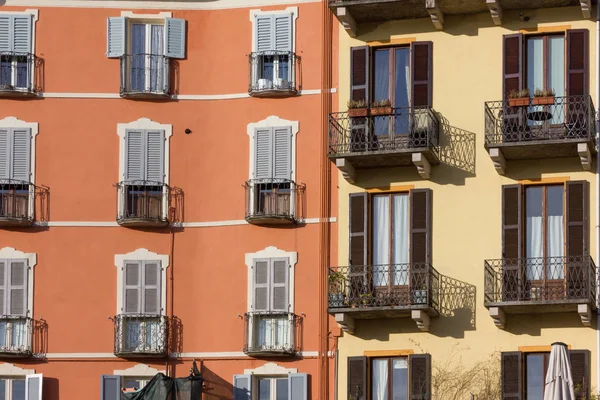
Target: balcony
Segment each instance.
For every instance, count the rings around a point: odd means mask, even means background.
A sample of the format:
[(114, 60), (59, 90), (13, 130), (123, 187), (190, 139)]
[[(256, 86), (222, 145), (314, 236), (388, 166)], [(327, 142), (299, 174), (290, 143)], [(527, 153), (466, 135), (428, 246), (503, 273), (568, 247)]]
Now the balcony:
[(164, 357), (168, 355), (168, 317), (159, 315), (138, 315), (122, 314), (114, 317), (114, 354), (120, 357)]
[(170, 224), (169, 213), (169, 201), (171, 188), (167, 185), (161, 182), (147, 181), (124, 181), (117, 184), (118, 207), (117, 224), (129, 227), (164, 227)]
[(429, 327), (429, 317), (438, 317), (440, 308), (440, 275), (430, 264), (392, 264), (390, 265), (362, 265), (335, 267), (330, 268), (328, 278), (329, 285), (328, 294), (328, 312), (333, 315), (343, 329), (352, 333), (355, 325), (355, 320), (368, 319), (395, 318), (413, 318), (421, 330), (427, 331)]
[(285, 51), (276, 51), (272, 51), (254, 52), (249, 55), (250, 75), (249, 94), (253, 97), (286, 97), (296, 95), (298, 91), (296, 85), (296, 65), (297, 57), (293, 52)]
[(244, 314), (245, 327), (244, 342), (244, 346), (243, 350), (245, 354), (256, 357), (263, 356), (292, 356), (299, 352), (301, 348), (301, 335), (302, 319), (294, 314), (286, 312), (252, 312)]
[(35, 185), (29, 182), (17, 180), (4, 179), (0, 181), (0, 227), (18, 227), (31, 226), (34, 221), (34, 208), (36, 195), (38, 191)]
[(170, 59), (163, 55), (143, 54), (121, 55), (121, 75), (120, 96), (128, 98), (151, 99), (163, 99), (170, 98), (171, 93), (170, 88), (170, 80), (169, 71)]
[(329, 117), (329, 158), (335, 161), (338, 168), (342, 171), (344, 178), (351, 182), (355, 180), (355, 171), (364, 169), (415, 165), (421, 176), (429, 179), (430, 166), (439, 164), (437, 148), (439, 137), (439, 121), (432, 108), (424, 107), (398, 108), (387, 107), (382, 115), (378, 109), (356, 109), (345, 112), (331, 113)]
[(505, 320), (505, 314), (522, 314), (568, 312), (577, 312), (581, 316), (583, 324), (589, 327), (591, 310), (596, 310), (596, 266), (591, 256), (580, 256), (576, 257), (556, 257), (484, 260), (484, 304), (498, 327), (504, 328)]
[(0, 52), (0, 97), (13, 97), (36, 96), (37, 92), (36, 79), (36, 68), (40, 61), (34, 54), (28, 53), (4, 52)]
[(246, 207), (245, 218), (247, 222), (256, 225), (271, 225), (292, 224), (303, 218), (302, 213), (305, 186), (286, 179), (256, 179), (245, 182), (246, 202)]
[(493, 101), (485, 103), (485, 145), (498, 173), (505, 174), (506, 160), (536, 159), (570, 157), (580, 157), (583, 169), (590, 169), (592, 161), (592, 155), (596, 153), (594, 139), (596, 133), (595, 120), (595, 108), (590, 96), (572, 96), (568, 97), (554, 97), (553, 104), (543, 105), (534, 105), (535, 98), (527, 100), (527, 105), (521, 106), (510, 106), (509, 101)]
[(33, 322), (31, 318), (16, 316), (0, 316), (0, 357), (24, 358), (31, 357), (33, 353), (33, 330), (34, 332)]

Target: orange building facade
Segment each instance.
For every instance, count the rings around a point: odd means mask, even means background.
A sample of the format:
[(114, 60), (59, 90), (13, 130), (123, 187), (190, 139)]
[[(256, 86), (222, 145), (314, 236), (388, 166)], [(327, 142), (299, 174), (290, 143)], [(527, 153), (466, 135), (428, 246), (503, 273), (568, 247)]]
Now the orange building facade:
[(335, 347), (326, 316), (326, 270), (337, 255), (329, 251), (329, 242), (335, 243), (336, 205), (330, 203), (330, 190), (337, 182), (326, 157), (326, 117), (337, 97), (332, 87), (333, 26), (328, 9), (319, 2), (284, 3), (268, 0), (257, 5), (236, 0), (208, 2), (90, 1), (7, 1), (0, 9), (0, 309), (0, 400), (95, 398), (117, 400), (122, 389), (142, 388), (159, 371), (174, 377), (187, 377), (193, 360), (198, 360), (204, 380), (202, 399), (277, 400), (326, 399), (333, 390), (334, 363), (331, 350)]

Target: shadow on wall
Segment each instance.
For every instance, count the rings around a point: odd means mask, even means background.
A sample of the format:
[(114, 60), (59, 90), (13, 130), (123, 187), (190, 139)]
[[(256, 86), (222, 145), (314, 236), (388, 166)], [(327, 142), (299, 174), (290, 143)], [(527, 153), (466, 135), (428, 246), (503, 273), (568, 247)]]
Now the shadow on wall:
[(46, 321), (42, 319), (37, 320), (33, 320), (33, 327), (32, 348), (32, 352), (35, 356), (40, 358), (44, 358), (47, 353), (48, 345), (48, 325)]
[(474, 330), (476, 325), (476, 288), (475, 286), (444, 275), (440, 275), (440, 318), (432, 320), (430, 332), (437, 336), (448, 336), (456, 338), (464, 338), (464, 331)]
[[(571, 157), (569, 158), (547, 159), (523, 160), (511, 160), (507, 161), (506, 173), (506, 177), (514, 180), (529, 179), (540, 179), (543, 175), (561, 173), (569, 175), (575, 171), (583, 171), (579, 157)], [(595, 156), (589, 173), (592, 174), (596, 171), (597, 161)]]
[(46, 400), (59, 400), (59, 379), (55, 378), (44, 376), (42, 386), (43, 398)]
[(205, 366), (203, 364), (201, 372), (204, 380), (202, 400), (231, 400), (233, 397), (233, 386), (230, 382), (222, 378)]
[(181, 353), (183, 350), (183, 325), (181, 320), (177, 317), (173, 316), (171, 320), (170, 333), (171, 331), (170, 338), (170, 346), (171, 352), (177, 353)]
[[(568, 313), (537, 313), (517, 315), (506, 315), (506, 321), (505, 330), (513, 334), (518, 335), (541, 336), (541, 330), (552, 328), (569, 328), (596, 329), (597, 325), (597, 316), (595, 312), (592, 312), (591, 328), (584, 328), (582, 324), (581, 319), (577, 312), (573, 311)], [(562, 340), (560, 337), (555, 340)]]
[[(464, 184), (464, 180), (468, 177), (475, 177), (476, 135), (475, 133), (452, 126), (446, 118), (438, 114), (440, 125), (440, 137), (439, 141), (440, 145), (438, 149), (440, 162), (440, 166), (432, 169), (433, 180), (441, 184)], [(454, 171), (449, 171), (446, 167), (451, 167)]]

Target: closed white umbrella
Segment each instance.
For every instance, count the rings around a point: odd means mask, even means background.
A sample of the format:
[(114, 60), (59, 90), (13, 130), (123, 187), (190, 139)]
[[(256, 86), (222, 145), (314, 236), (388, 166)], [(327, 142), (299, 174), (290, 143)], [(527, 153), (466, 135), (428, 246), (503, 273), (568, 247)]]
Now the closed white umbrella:
[(561, 342), (557, 342), (552, 344), (547, 374), (545, 380), (544, 400), (575, 400), (573, 381), (571, 370), (571, 366), (568, 352), (567, 345)]

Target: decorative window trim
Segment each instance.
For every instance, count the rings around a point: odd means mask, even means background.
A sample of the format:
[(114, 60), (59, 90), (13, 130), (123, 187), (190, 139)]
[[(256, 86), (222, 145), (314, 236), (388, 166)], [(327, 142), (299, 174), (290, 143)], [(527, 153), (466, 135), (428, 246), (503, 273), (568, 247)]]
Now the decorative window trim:
[(292, 181), (296, 182), (296, 147), (297, 135), (299, 131), (299, 122), (283, 119), (277, 116), (271, 115), (265, 119), (257, 122), (249, 123), (247, 126), (247, 131), (250, 141), (250, 147), (249, 145), (250, 152), (249, 179), (254, 179), (254, 173), (256, 160), (254, 159), (255, 147), (255, 130), (258, 128), (270, 127), (268, 128), (287, 126), (291, 126), (292, 139), (291, 140), (291, 177)]
[(144, 248), (139, 248), (132, 252), (125, 254), (116, 254), (114, 263), (117, 270), (117, 315), (122, 313), (123, 303), (123, 288), (124, 284), (123, 273), (124, 265), (125, 261), (138, 261), (159, 260), (161, 263), (161, 307), (160, 314), (165, 316), (166, 308), (166, 295), (167, 269), (169, 266), (169, 255), (159, 254), (152, 252)]
[(30, 163), (31, 183), (35, 184), (35, 172), (36, 156), (35, 158), (36, 150), (36, 137), (38, 133), (38, 123), (34, 122), (27, 122), (19, 119), (13, 116), (10, 116), (0, 120), (0, 128), (27, 128), (31, 130), (31, 134), (30, 155)]
[(294, 311), (294, 296), (295, 266), (297, 262), (297, 252), (287, 252), (270, 245), (264, 249), (254, 253), (245, 253), (245, 263), (248, 269), (247, 288), (248, 286), (247, 295), (247, 309), (251, 311), (252, 299), (252, 269), (255, 259), (274, 258), (288, 258), (290, 267), (288, 282), (289, 282), (288, 293), (290, 306), (289, 310), (292, 314)]
[(145, 364), (138, 364), (134, 366), (124, 370), (114, 370), (112, 374), (122, 376), (141, 377), (150, 377), (160, 373), (166, 374), (165, 370), (158, 370)]
[(256, 51), (256, 38), (254, 33), (256, 28), (256, 16), (261, 15), (292, 14), (292, 38), (291, 42), (292, 46), (292, 53), (295, 53), (296, 26), (296, 21), (298, 17), (298, 6), (287, 7), (287, 8), (283, 10), (275, 10), (263, 11), (260, 9), (251, 9), (249, 18), (252, 24), (252, 52)]
[(269, 362), (259, 367), (252, 369), (245, 369), (243, 374), (258, 375), (262, 376), (267, 375), (287, 375), (291, 373), (297, 373), (299, 369), (295, 368), (286, 368), (275, 363)]
[[(29, 275), (28, 273), (27, 302), (27, 315), (31, 318), (33, 317), (34, 277), (33, 269), (37, 263), (37, 253), (26, 253), (15, 249), (11, 247), (5, 247), (0, 249), (0, 259), (27, 259), (28, 261)], [(0, 369), (0, 375), (4, 374)], [(36, 372), (31, 372), (32, 375)]]
[(131, 11), (121, 11), (121, 16), (124, 17), (135, 19), (142, 19), (146, 20), (150, 19), (157, 20), (163, 20), (166, 18), (172, 18), (172, 12), (160, 12), (156, 14), (136, 14), (135, 12)]
[(10, 363), (2, 363), (0, 366), (0, 376), (13, 377), (19, 377), (24, 379), (26, 375), (31, 375), (35, 374), (35, 369), (23, 369)]

